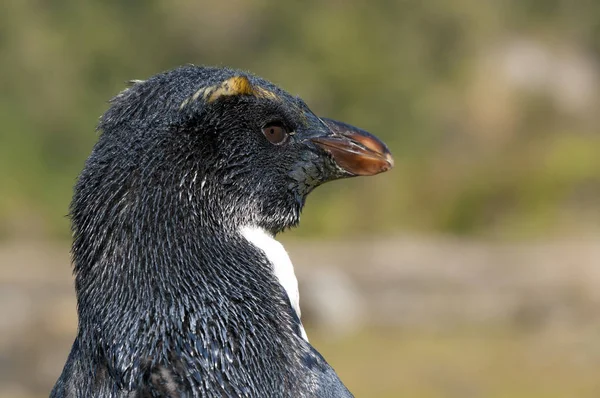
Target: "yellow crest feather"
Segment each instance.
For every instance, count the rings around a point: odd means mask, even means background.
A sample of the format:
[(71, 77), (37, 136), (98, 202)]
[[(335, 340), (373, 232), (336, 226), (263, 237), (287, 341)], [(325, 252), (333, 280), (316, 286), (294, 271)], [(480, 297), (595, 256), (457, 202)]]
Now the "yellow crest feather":
[(208, 103), (213, 102), (220, 98), (225, 96), (248, 95), (252, 95), (258, 98), (263, 98), (275, 100), (279, 100), (278, 95), (271, 91), (259, 86), (254, 87), (246, 76), (235, 76), (230, 78), (229, 78), (218, 84), (211, 86), (199, 88), (194, 94), (183, 101), (180, 106), (180, 110), (184, 109), (188, 104), (197, 100), (201, 97)]
[(255, 91), (254, 88), (246, 76), (234, 76), (224, 81), (218, 85), (210, 88), (205, 91), (204, 96), (207, 102), (212, 102), (223, 96), (248, 95), (254, 95)]

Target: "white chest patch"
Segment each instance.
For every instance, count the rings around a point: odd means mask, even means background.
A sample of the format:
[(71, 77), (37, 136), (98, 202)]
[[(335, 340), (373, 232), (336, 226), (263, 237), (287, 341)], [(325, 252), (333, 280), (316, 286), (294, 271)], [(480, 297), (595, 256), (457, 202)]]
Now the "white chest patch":
[[(271, 264), (274, 274), (286, 292), (293, 308), (300, 319), (301, 314), (299, 302), (299, 293), (298, 284), (293, 265), (285, 249), (281, 243), (274, 239), (274, 237), (262, 228), (245, 226), (239, 230), (245, 238), (256, 247), (262, 250)], [(306, 332), (301, 324), (301, 330), (303, 338), (308, 341)]]

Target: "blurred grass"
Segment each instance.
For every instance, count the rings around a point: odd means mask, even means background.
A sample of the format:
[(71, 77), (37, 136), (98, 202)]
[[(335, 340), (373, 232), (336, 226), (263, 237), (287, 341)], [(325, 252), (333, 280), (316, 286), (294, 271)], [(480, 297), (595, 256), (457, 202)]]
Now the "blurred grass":
[(317, 113), (360, 125), (385, 139), (395, 156), (397, 168), (383, 176), (320, 187), (310, 199), (299, 235), (344, 236), (356, 231), (383, 232), (403, 230), (498, 237), (527, 237), (596, 230), (600, 224), (600, 182), (598, 114), (599, 99), (600, 3), (592, 1), (538, 0), (491, 2), (437, 0), (293, 2), (227, 0), (219, 3), (200, 1), (97, 2), (14, 0), (3, 3), (0, 15), (0, 167), (0, 238), (65, 237), (69, 235), (67, 212), (73, 183), (96, 139), (95, 122), (107, 106), (107, 100), (120, 91), (127, 80), (143, 78), (184, 63), (227, 65), (252, 71), (303, 97)]
[(600, 348), (593, 337), (587, 342), (578, 342), (579, 348), (574, 350), (559, 339), (508, 329), (492, 330), (473, 329), (447, 330), (441, 332), (406, 330), (369, 330), (337, 340), (332, 338), (325, 332), (309, 331), (311, 342), (324, 356), (342, 378), (347, 386), (357, 397), (382, 398), (410, 397), (417, 398), (467, 398), (471, 397), (502, 398), (596, 398), (600, 390), (597, 368), (600, 361)]

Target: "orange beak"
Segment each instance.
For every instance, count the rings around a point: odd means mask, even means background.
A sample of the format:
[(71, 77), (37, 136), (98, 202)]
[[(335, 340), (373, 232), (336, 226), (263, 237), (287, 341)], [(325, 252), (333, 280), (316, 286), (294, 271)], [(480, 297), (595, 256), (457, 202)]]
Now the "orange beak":
[(320, 136), (311, 138), (312, 141), (330, 154), (337, 165), (344, 170), (354, 176), (368, 176), (378, 174), (387, 171), (393, 167), (394, 161), (390, 152), (386, 145), (374, 135), (350, 125), (329, 119), (324, 119), (325, 124), (330, 128), (333, 134), (325, 136)]

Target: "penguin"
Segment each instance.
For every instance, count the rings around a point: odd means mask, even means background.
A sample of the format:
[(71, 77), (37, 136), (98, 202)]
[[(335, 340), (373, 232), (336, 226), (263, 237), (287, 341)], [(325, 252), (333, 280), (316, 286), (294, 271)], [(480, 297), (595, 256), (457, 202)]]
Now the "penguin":
[(73, 239), (72, 252), (79, 328), (64, 368), (50, 395), (54, 398), (70, 397), (101, 398), (200, 397), (353, 397), (331, 367), (311, 345), (302, 324), (297, 281), (291, 261), (276, 235), (297, 225), (308, 193), (321, 184), (339, 178), (374, 175), (390, 169), (394, 162), (386, 144), (364, 130), (337, 121), (316, 116), (301, 99), (250, 73), (227, 68), (186, 65), (154, 76), (144, 81), (135, 81), (113, 99), (98, 125), (99, 137), (75, 185), (70, 211)]

